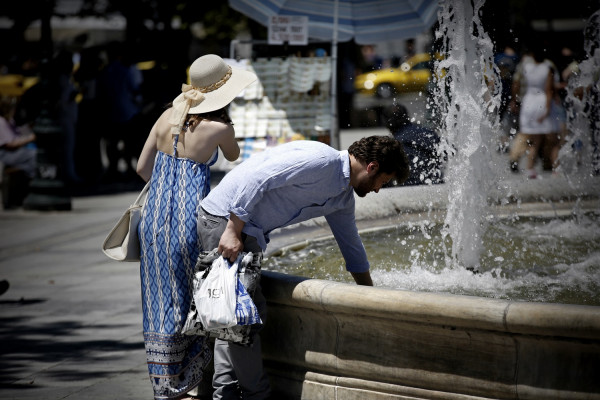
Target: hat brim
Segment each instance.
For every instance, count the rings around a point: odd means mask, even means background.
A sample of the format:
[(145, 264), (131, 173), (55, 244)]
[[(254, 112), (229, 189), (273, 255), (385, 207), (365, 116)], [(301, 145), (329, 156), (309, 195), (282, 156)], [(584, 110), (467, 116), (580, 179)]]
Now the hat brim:
[(232, 73), (229, 79), (219, 88), (211, 92), (203, 93), (204, 99), (197, 105), (189, 109), (188, 113), (195, 114), (202, 114), (220, 109), (226, 106), (234, 100), (244, 89), (257, 80), (257, 76), (253, 73), (236, 67), (232, 67)]

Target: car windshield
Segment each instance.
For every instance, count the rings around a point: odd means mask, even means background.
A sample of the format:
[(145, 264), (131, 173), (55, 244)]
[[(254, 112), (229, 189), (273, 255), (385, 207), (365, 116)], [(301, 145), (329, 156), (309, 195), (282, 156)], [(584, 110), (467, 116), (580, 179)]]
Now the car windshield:
[(415, 64), (412, 68), (412, 70), (419, 70), (426, 69), (430, 70), (432, 66), (432, 65), (431, 61), (422, 61), (422, 62)]

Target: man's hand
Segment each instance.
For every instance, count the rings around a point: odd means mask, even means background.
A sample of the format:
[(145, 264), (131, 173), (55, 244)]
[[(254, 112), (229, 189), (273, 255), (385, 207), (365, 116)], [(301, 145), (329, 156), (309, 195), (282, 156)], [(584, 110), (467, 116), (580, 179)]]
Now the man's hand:
[(243, 243), (241, 237), (242, 230), (245, 223), (232, 213), (231, 212), (230, 218), (224, 231), (220, 239), (218, 247), (218, 252), (225, 258), (230, 260), (230, 262), (234, 262), (239, 254), (243, 249)]
[(351, 274), (358, 285), (373, 286), (373, 282), (369, 271), (361, 273), (359, 273), (351, 272)]

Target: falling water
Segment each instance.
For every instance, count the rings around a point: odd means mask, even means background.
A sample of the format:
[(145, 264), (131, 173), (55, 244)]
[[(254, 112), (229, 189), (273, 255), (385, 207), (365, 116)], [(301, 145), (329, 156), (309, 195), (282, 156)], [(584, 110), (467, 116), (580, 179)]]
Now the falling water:
[(486, 229), (487, 195), (495, 178), (495, 169), (490, 164), (490, 155), (493, 151), (493, 131), (498, 122), (497, 112), (500, 102), (499, 72), (493, 61), (493, 43), (483, 28), (479, 16), (484, 0), (469, 1), (450, 0), (441, 3), (439, 17), (440, 27), (436, 33), (436, 39), (443, 39), (442, 53), (446, 57), (436, 63), (436, 73), (439, 78), (435, 96), (439, 108), (445, 116), (441, 128), (446, 138), (446, 143), (440, 151), (452, 155), (448, 161), (447, 178), (449, 189), (449, 203), (442, 235), (451, 239), (452, 245), (447, 264), (477, 270), (482, 246), (482, 237)]
[[(598, 102), (593, 93), (599, 93), (600, 81), (598, 75), (600, 68), (600, 33), (598, 23), (592, 24), (594, 17), (600, 21), (600, 9), (592, 15), (584, 32), (584, 49), (587, 57), (579, 63), (578, 70), (568, 81), (566, 101), (567, 105), (567, 126), (570, 133), (566, 143), (560, 150), (559, 157), (561, 169), (566, 172), (575, 172), (581, 167), (591, 169), (584, 172), (595, 173), (594, 169), (600, 165), (600, 154), (592, 152), (593, 147), (590, 122), (599, 119), (591, 113), (598, 113), (597, 108), (591, 106), (593, 102)], [(595, 86), (596, 90), (590, 90)]]

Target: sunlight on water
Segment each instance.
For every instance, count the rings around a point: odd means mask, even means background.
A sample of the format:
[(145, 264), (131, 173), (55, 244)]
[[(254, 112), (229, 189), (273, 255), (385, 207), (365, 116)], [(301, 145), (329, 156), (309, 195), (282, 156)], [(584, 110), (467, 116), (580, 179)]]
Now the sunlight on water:
[[(581, 217), (547, 219), (525, 218), (497, 221), (489, 226), (483, 237), (483, 249), (477, 274), (460, 267), (446, 264), (445, 248), (449, 247), (440, 234), (440, 226), (424, 222), (361, 235), (370, 258), (375, 285), (404, 290), (447, 293), (523, 301), (533, 301), (575, 304), (600, 305), (600, 214), (587, 214)], [(353, 282), (350, 274), (345, 271), (344, 262), (334, 239), (311, 242), (307, 247), (265, 260), (265, 269), (307, 277), (347, 282)]]

